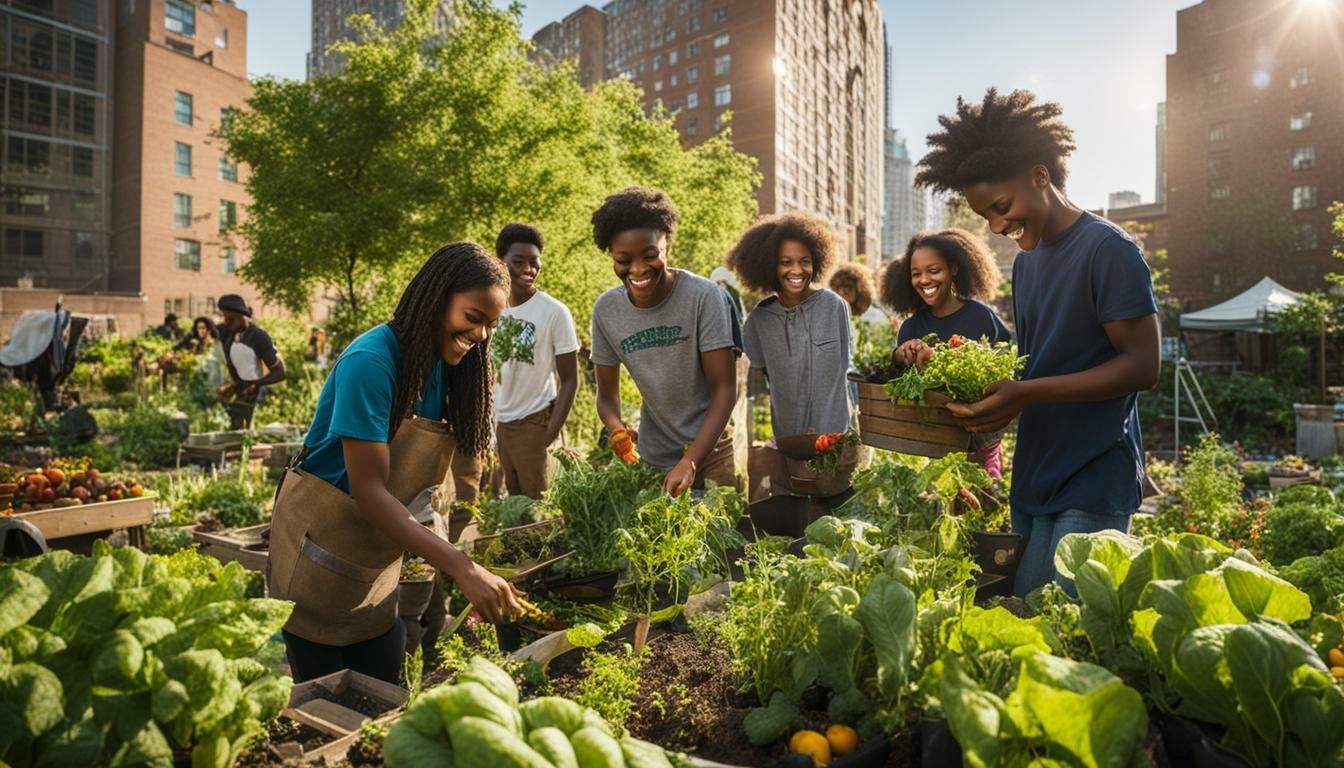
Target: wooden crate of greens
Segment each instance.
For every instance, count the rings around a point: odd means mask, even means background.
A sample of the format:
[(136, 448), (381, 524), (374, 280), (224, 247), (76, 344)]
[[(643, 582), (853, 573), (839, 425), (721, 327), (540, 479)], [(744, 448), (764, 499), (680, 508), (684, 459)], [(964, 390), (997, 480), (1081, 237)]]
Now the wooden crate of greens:
[(926, 392), (924, 405), (902, 404), (891, 401), (883, 385), (869, 382), (858, 382), (860, 436), (862, 443), (875, 447), (898, 452), (937, 458), (952, 452), (965, 452), (969, 450), (971, 436), (942, 405), (949, 400), (937, 392)]

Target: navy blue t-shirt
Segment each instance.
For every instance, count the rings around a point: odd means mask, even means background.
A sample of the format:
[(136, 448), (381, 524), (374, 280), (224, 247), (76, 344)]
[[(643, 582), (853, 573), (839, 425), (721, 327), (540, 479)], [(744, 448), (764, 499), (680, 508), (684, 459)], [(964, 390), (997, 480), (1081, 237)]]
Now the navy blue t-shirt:
[[(1117, 355), (1102, 324), (1157, 313), (1150, 272), (1137, 243), (1115, 224), (1087, 212), (1052, 242), (1041, 241), (1033, 251), (1019, 253), (1013, 265), (1013, 298), (1019, 354), (1028, 355), (1023, 380), (1081, 372), (1105, 363)], [(1138, 509), (1145, 470), (1137, 410), (1137, 393), (1118, 398), (1088, 402), (1048, 402), (1031, 405), (1020, 413), (1010, 502), (1015, 510), (1033, 515), (1056, 514), (1073, 508), (1097, 514), (1129, 514)]]
[(935, 317), (927, 307), (920, 309), (901, 324), (898, 333), (898, 345), (912, 339), (921, 339), (931, 333), (936, 333), (941, 341), (947, 342), (954, 334), (974, 340), (986, 339), (991, 343), (1011, 340), (1012, 334), (992, 308), (979, 300), (969, 299), (958, 310), (944, 317)]

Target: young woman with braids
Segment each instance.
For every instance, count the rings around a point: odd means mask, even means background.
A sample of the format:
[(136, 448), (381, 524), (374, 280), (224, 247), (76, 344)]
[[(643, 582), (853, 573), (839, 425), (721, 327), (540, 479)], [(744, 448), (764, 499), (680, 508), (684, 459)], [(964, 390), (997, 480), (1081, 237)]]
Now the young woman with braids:
[(478, 456), (487, 450), (492, 420), (492, 378), (487, 347), (491, 332), (506, 305), (508, 276), (501, 264), (476, 244), (462, 242), (447, 244), (431, 256), (405, 290), (391, 320), (360, 335), (340, 356), (323, 386), (301, 460), (287, 471), (277, 495), (272, 525), (268, 577), (271, 596), (294, 601), (295, 609), (283, 631), (294, 679), (302, 681), (347, 668), (394, 682), (401, 668), (406, 634), (398, 615), (398, 581), (404, 552), (418, 555), (455, 582), (475, 609), (490, 621), (508, 620), (522, 613), (510, 584), (477, 565), (411, 516), (406, 505), (443, 478), (454, 449)]

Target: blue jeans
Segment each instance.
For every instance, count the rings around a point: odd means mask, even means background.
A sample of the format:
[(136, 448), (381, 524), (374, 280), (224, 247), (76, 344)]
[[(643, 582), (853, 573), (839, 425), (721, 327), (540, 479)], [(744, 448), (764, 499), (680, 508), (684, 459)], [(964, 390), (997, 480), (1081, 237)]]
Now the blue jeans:
[(1012, 530), (1023, 537), (1024, 543), (1014, 585), (1014, 595), (1024, 597), (1033, 590), (1053, 580), (1057, 580), (1070, 595), (1077, 596), (1071, 579), (1059, 579), (1054, 566), (1054, 555), (1061, 539), (1068, 533), (1092, 533), (1107, 529), (1129, 532), (1130, 514), (1097, 514), (1075, 509), (1068, 510), (1052, 515), (1029, 515), (1013, 509), (1011, 513)]

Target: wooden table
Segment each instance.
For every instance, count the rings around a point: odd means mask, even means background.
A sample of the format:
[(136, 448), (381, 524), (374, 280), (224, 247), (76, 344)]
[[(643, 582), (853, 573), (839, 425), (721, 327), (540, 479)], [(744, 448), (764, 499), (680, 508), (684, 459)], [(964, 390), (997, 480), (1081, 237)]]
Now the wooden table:
[(144, 528), (153, 522), (154, 498), (151, 494), (141, 497), (67, 507), (53, 507), (49, 509), (14, 514), (12, 518), (25, 521), (35, 526), (49, 542), (59, 539), (120, 529), (127, 529), (130, 545), (144, 549)]

